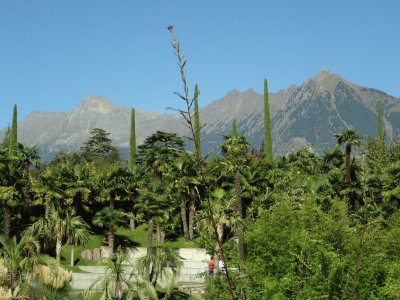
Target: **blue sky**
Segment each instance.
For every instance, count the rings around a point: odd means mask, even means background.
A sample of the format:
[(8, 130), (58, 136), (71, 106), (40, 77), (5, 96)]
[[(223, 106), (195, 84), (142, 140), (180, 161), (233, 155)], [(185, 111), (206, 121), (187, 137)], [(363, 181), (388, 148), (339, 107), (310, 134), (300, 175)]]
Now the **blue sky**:
[(379, 89), (395, 96), (400, 96), (400, 34), (399, 1), (342, 1), (307, 0), (301, 1), (205, 1), (164, 1), (121, 1), (83, 0), (53, 1), (0, 0), (0, 128), (11, 122), (12, 106), (18, 104), (19, 120), (33, 111), (69, 111), (89, 94), (105, 96), (115, 104), (152, 111), (165, 111), (166, 106), (178, 106), (182, 104), (172, 92), (181, 90), (179, 74), (166, 26), (174, 25), (175, 33), (188, 60), (187, 71), (189, 85), (200, 84), (200, 106), (222, 97), (231, 89), (242, 91), (252, 88), (261, 93), (264, 78), (268, 78), (270, 91), (275, 92), (292, 84), (299, 84), (322, 69), (328, 69), (357, 84)]

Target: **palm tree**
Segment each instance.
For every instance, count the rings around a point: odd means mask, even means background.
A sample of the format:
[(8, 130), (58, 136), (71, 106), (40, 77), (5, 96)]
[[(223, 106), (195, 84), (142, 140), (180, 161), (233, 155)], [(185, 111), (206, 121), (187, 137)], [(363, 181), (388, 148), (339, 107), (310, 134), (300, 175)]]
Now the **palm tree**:
[(238, 216), (239, 214), (240, 221), (237, 227), (237, 231), (238, 241), (237, 246), (240, 265), (242, 265), (244, 261), (244, 232), (243, 223), (245, 216), (245, 210), (243, 206), (242, 195), (241, 176), (241, 170), (246, 164), (247, 157), (246, 155), (250, 148), (250, 146), (243, 134), (233, 133), (232, 134), (224, 137), (224, 141), (222, 145), (221, 144), (222, 153), (226, 159), (223, 163), (225, 165), (226, 169), (234, 173), (234, 186), (237, 210)]
[(85, 299), (90, 299), (94, 293), (101, 293), (101, 299), (120, 300), (123, 296), (123, 286), (127, 286), (128, 290), (132, 290), (132, 284), (129, 277), (122, 263), (126, 260), (126, 255), (119, 246), (117, 250), (109, 259), (107, 263), (106, 270), (105, 274), (93, 283), (84, 293)]
[(9, 294), (12, 299), (73, 299), (66, 295), (64, 287), (68, 285), (72, 278), (72, 273), (69, 272), (54, 264), (54, 259), (46, 255), (40, 254), (40, 243), (33, 237), (26, 235), (19, 240), (15, 237), (8, 239), (0, 235), (0, 255), (4, 257), (0, 262), (3, 268), (1, 285), (7, 288)]
[(19, 143), (18, 146), (18, 152), (22, 165), (21, 165), (23, 176), (24, 182), (23, 180), (22, 193), (24, 202), (23, 207), (23, 212), (29, 216), (30, 200), (30, 187), (31, 187), (30, 168), (33, 166), (38, 166), (40, 159), (37, 149), (34, 147), (29, 147), (23, 144)]
[(138, 189), (140, 180), (142, 173), (140, 166), (139, 166), (135, 164), (129, 171), (130, 171), (130, 177), (127, 183), (126, 187), (126, 191), (129, 197), (129, 212), (130, 216), (129, 225), (133, 231), (136, 227), (136, 210), (135, 206), (136, 204), (136, 200), (138, 196)]
[(127, 186), (132, 179), (132, 175), (130, 171), (126, 168), (118, 167), (113, 170), (107, 173), (103, 179), (102, 187), (103, 185), (102, 197), (109, 200), (109, 206), (112, 210), (114, 208), (116, 200), (127, 200), (129, 197)]
[(14, 237), (10, 239), (0, 234), (0, 253), (4, 258), (4, 264), (7, 269), (7, 273), (5, 282), (7, 287), (14, 289), (22, 282), (27, 281), (33, 273), (34, 266), (40, 263), (49, 263), (48, 257), (40, 255), (40, 245), (38, 241), (31, 236), (25, 235), (19, 240), (14, 236)]
[[(57, 207), (53, 205), (50, 211), (48, 218), (40, 218), (33, 223), (26, 231), (27, 235), (47, 238), (51, 237), (55, 237), (56, 245), (56, 262), (60, 265), (61, 257), (61, 252), (64, 239), (65, 240), (74, 245), (80, 242), (86, 242), (90, 236), (89, 227), (80, 216), (74, 216), (69, 211), (64, 208)], [(71, 255), (73, 260), (73, 254), (71, 251)]]
[[(152, 233), (154, 225), (154, 218), (158, 212), (162, 210), (162, 206), (166, 207), (172, 205), (166, 201), (171, 200), (166, 197), (166, 189), (170, 189), (171, 185), (167, 181), (174, 162), (184, 150), (184, 144), (183, 139), (179, 137), (174, 133), (169, 133), (159, 131), (146, 138), (143, 144), (139, 146), (139, 152), (137, 156), (137, 162), (142, 165), (143, 169), (151, 184), (144, 183), (138, 190), (141, 194), (139, 197), (137, 205), (139, 210), (146, 214), (146, 219), (148, 223), (148, 242), (152, 242)], [(148, 253), (152, 252), (152, 243), (148, 244)], [(165, 229), (158, 226), (157, 231), (160, 232), (165, 231)], [(147, 211), (145, 207), (149, 208)]]
[[(166, 186), (161, 183), (157, 180), (151, 177), (147, 177), (143, 182), (143, 183), (139, 189), (139, 195), (136, 206), (139, 213), (146, 219), (147, 223), (147, 255), (154, 255), (153, 239), (154, 225), (155, 218), (164, 214), (165, 209), (170, 206), (166, 201), (168, 197), (166, 190)], [(146, 277), (149, 281), (151, 278), (151, 271), (150, 269)]]
[(359, 146), (360, 146), (361, 142), (361, 138), (359, 134), (353, 129), (346, 129), (335, 135), (338, 145), (345, 144), (345, 171), (344, 182), (349, 185), (351, 178), (350, 179), (351, 168), (351, 164), (350, 166), (351, 158), (352, 145)]
[(88, 164), (74, 163), (69, 162), (61, 165), (61, 176), (65, 192), (65, 194), (67, 197), (66, 201), (71, 205), (73, 215), (79, 214), (78, 209), (82, 207), (88, 208), (89, 197), (94, 183), (93, 175), (90, 167)]
[[(237, 223), (232, 216), (234, 212), (231, 201), (227, 200), (231, 197), (224, 189), (220, 188), (214, 188), (210, 194), (212, 206), (217, 235), (217, 240), (215, 243), (215, 251), (217, 254), (217, 259), (216, 264), (218, 264), (218, 260), (222, 258), (221, 251), (224, 238), (225, 229), (233, 224), (232, 222)], [(200, 216), (200, 230), (206, 231), (212, 234), (214, 229), (208, 217), (208, 214), (203, 210)]]
[(49, 219), (50, 210), (51, 206), (55, 205), (54, 200), (63, 198), (63, 181), (60, 176), (59, 172), (52, 168), (48, 167), (43, 170), (39, 176), (38, 180), (34, 181), (33, 188), (36, 196), (35, 197), (41, 201), (44, 206), (45, 210), (45, 214), (44, 215), (45, 219)]
[[(339, 145), (345, 144), (345, 164), (344, 181), (345, 185), (350, 186), (351, 176), (351, 153), (353, 145), (360, 146), (361, 142), (361, 138), (359, 134), (355, 130), (351, 129), (346, 129), (341, 132), (335, 136)], [(353, 193), (350, 193), (350, 201), (352, 202), (354, 209), (358, 209), (360, 206), (360, 201), (358, 196)]]
[(147, 275), (150, 267), (153, 271), (149, 280), (153, 286), (156, 286), (158, 279), (165, 280), (168, 284), (167, 286), (173, 287), (175, 279), (179, 276), (182, 264), (180, 260), (178, 255), (177, 250), (162, 246), (157, 246), (153, 254), (148, 254), (140, 259), (139, 260), (137, 266), (139, 274), (145, 279)]
[(96, 213), (92, 221), (94, 225), (107, 228), (108, 232), (109, 257), (112, 257), (114, 253), (115, 232), (118, 227), (126, 223), (128, 219), (128, 215), (124, 212), (122, 210), (110, 208), (111, 207), (106, 207)]
[(65, 220), (67, 223), (66, 228), (68, 229), (67, 236), (67, 244), (71, 245), (71, 253), (70, 266), (74, 266), (74, 254), (75, 246), (80, 245), (85, 245), (89, 240), (91, 236), (90, 228), (88, 224), (80, 217), (73, 216)]
[(3, 225), (4, 227), (3, 232), (5, 237), (7, 238), (10, 236), (11, 226), (11, 208), (16, 206), (19, 202), (15, 199), (18, 199), (20, 194), (16, 189), (15, 187), (11, 186), (0, 186), (0, 200), (2, 204), (3, 212)]
[(180, 199), (181, 219), (186, 240), (192, 242), (194, 237), (193, 234), (194, 221), (196, 208), (196, 196), (197, 186), (201, 185), (197, 175), (195, 157), (185, 152), (174, 162), (174, 168), (172, 173), (170, 174), (174, 187), (178, 192), (178, 196)]
[(3, 218), (4, 234), (7, 238), (10, 236), (11, 226), (11, 209), (19, 204), (21, 198), (21, 194), (18, 187), (22, 181), (21, 162), (16, 156), (8, 156), (7, 149), (2, 149), (0, 152), (0, 197), (1, 205), (3, 209)]
[[(128, 259), (126, 252), (119, 246), (114, 255), (107, 261), (106, 272), (87, 289), (84, 293), (84, 299), (91, 299), (94, 294), (100, 293), (100, 299), (107, 300), (132, 299), (149, 300), (159, 300), (155, 287), (149, 282), (141, 278), (136, 274), (141, 272), (135, 271), (135, 265), (132, 272), (128, 273), (126, 267), (133, 264)], [(173, 289), (167, 285), (166, 298), (170, 295)]]

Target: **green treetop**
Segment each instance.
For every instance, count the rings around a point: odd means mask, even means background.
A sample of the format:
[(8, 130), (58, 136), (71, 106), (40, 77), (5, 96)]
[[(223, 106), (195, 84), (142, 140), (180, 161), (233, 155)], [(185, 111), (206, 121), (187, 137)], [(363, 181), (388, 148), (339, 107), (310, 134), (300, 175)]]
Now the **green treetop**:
[(116, 147), (112, 145), (112, 141), (109, 137), (110, 133), (107, 132), (103, 129), (97, 128), (93, 128), (95, 129), (91, 130), (89, 139), (85, 142), (83, 147), (81, 149), (83, 156), (86, 160), (90, 161), (97, 158), (104, 158), (112, 162), (114, 161), (118, 161), (119, 157)]
[(17, 144), (17, 107), (18, 106), (14, 105), (13, 112), (12, 123), (11, 130), (9, 138), (9, 153), (11, 157), (17, 153), (18, 142)]
[(131, 111), (131, 119), (130, 138), (129, 156), (128, 161), (128, 166), (130, 170), (131, 171), (132, 171), (136, 163), (136, 141), (135, 122), (135, 111), (133, 108)]
[(269, 109), (268, 90), (268, 86), (267, 79), (264, 79), (264, 156), (267, 161), (272, 161), (272, 142), (270, 126), (270, 116)]
[(237, 125), (235, 117), (232, 121), (232, 124), (231, 135), (236, 135), (237, 133)]

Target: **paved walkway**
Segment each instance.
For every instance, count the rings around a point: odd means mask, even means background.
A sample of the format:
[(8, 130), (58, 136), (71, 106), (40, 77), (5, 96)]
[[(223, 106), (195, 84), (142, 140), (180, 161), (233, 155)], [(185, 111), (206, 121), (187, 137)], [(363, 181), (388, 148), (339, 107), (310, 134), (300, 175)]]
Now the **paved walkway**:
[[(207, 272), (207, 266), (210, 256), (206, 253), (205, 249), (193, 248), (181, 248), (178, 252), (182, 262), (181, 273), (176, 282), (180, 285), (200, 284), (204, 282), (204, 276), (198, 276), (201, 274)], [(86, 289), (96, 280), (103, 275), (106, 271), (104, 266), (80, 266), (80, 269), (84, 272), (80, 273), (74, 272), (72, 282), (72, 288), (77, 289)], [(139, 247), (128, 251), (129, 259), (133, 264), (140, 258), (146, 254), (146, 248)], [(131, 273), (133, 267), (127, 267), (126, 270)], [(106, 247), (102, 247), (102, 251), (108, 252)], [(162, 281), (159, 282), (162, 286)]]

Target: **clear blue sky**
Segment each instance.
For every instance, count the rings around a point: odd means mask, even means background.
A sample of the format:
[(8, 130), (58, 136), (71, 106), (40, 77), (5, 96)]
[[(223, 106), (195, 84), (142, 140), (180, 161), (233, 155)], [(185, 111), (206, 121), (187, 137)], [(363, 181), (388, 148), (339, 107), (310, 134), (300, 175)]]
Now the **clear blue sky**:
[(261, 93), (264, 78), (268, 78), (270, 91), (274, 92), (293, 84), (299, 84), (322, 69), (328, 69), (357, 84), (377, 88), (395, 96), (400, 96), (400, 34), (399, 1), (317, 0), (293, 1), (204, 1), (173, 0), (123, 1), (81, 0), (53, 1), (0, 0), (0, 128), (11, 122), (12, 104), (18, 104), (19, 120), (33, 111), (69, 111), (89, 94), (105, 96), (115, 104), (152, 111), (164, 111), (167, 106), (177, 106), (181, 104), (172, 91), (181, 89), (178, 70), (166, 27), (170, 24), (174, 25), (175, 33), (188, 60), (187, 73), (190, 86), (198, 83), (201, 91), (200, 102), (201, 107), (225, 95), (231, 89), (245, 90), (252, 88)]

